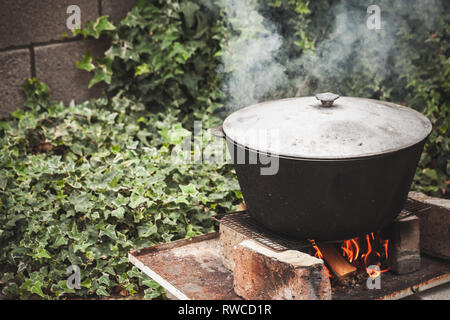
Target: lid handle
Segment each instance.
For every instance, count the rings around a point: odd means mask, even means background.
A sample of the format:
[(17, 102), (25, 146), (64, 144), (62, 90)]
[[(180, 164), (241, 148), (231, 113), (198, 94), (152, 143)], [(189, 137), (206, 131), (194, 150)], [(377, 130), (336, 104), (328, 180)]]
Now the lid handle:
[(332, 107), (334, 102), (338, 99), (340, 98), (340, 96), (336, 94), (328, 92), (326, 93), (315, 94), (316, 99), (320, 100), (322, 104), (323, 107)]

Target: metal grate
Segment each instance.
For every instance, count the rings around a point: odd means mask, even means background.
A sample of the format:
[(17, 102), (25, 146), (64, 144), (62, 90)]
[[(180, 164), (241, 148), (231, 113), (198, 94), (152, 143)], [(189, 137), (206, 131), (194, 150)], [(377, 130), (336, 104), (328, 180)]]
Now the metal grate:
[(406, 216), (413, 215), (424, 212), (430, 209), (432, 207), (431, 206), (425, 203), (416, 200), (411, 198), (408, 198), (402, 211), (402, 214), (406, 214)]
[[(293, 240), (277, 234), (261, 226), (253, 219), (248, 211), (239, 211), (237, 212), (219, 214), (211, 217), (216, 221), (264, 245), (276, 251), (280, 252), (288, 250), (296, 250), (304, 252), (309, 252), (312, 247), (311, 242), (304, 240)], [(407, 217), (430, 209), (431, 207), (424, 203), (408, 198), (401, 213), (401, 217)]]
[(307, 252), (311, 249), (311, 244), (307, 241), (302, 241), (289, 239), (274, 233), (259, 225), (251, 216), (248, 211), (241, 211), (232, 213), (217, 215), (213, 219), (248, 237), (276, 251), (282, 252), (288, 250), (295, 250)]

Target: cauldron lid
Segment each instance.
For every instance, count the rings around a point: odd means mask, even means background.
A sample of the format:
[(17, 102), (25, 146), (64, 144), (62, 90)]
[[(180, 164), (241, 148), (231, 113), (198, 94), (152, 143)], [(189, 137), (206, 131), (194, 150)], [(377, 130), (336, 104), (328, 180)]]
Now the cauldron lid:
[(295, 98), (261, 103), (241, 109), (233, 113), (224, 121), (223, 130), (227, 138), (238, 144), (257, 151), (269, 154), (289, 157), (311, 159), (348, 159), (373, 156), (392, 152), (412, 146), (424, 140), (431, 132), (432, 126), (429, 120), (420, 113), (412, 109), (391, 103), (368, 99), (348, 97), (342, 97), (329, 93), (309, 97)]

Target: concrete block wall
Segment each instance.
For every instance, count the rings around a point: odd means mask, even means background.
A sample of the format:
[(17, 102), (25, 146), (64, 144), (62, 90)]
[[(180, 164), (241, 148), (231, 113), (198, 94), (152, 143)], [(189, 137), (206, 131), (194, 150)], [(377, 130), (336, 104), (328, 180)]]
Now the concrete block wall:
[(50, 87), (52, 98), (68, 103), (73, 99), (78, 102), (98, 96), (104, 88), (101, 83), (88, 90), (88, 85), (91, 78), (90, 74), (84, 71), (76, 69), (75, 65), (89, 49), (94, 56), (101, 57), (109, 44), (105, 41), (84, 40), (72, 37), (72, 33), (67, 27), (67, 19), (72, 15), (66, 11), (70, 5), (77, 5), (80, 9), (82, 26), (89, 20), (93, 21), (103, 15), (109, 15), (115, 23), (119, 22), (135, 4), (136, 0), (0, 0), (0, 118), (6, 117), (13, 111), (23, 106), (24, 98), (21, 87), (29, 77), (35, 77), (44, 82)]

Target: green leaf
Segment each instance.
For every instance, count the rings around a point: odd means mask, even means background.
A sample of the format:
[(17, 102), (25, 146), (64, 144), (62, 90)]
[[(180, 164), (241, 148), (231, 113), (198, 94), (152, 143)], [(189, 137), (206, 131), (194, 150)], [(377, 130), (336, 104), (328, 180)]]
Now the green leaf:
[(101, 236), (105, 235), (114, 240), (118, 239), (117, 238), (116, 232), (115, 230), (115, 226), (113, 225), (109, 224), (105, 226), (101, 226), (100, 229), (101, 230), (99, 234)]
[(57, 247), (68, 244), (68, 239), (66, 237), (62, 236), (58, 236), (58, 237), (55, 242), (54, 245), (56, 247)]
[(104, 31), (111, 31), (116, 29), (114, 25), (109, 21), (109, 17), (107, 16), (102, 16), (98, 18), (94, 25), (94, 30), (98, 33), (96, 34), (100, 34)]
[(59, 287), (63, 289), (64, 293), (76, 293), (76, 291), (75, 290), (68, 287), (67, 284), (67, 280), (63, 280), (58, 282)]
[(194, 184), (190, 184), (183, 186), (184, 185), (180, 185), (180, 189), (181, 189), (183, 194), (186, 195), (194, 196), (195, 195), (198, 193)]
[(146, 198), (142, 196), (140, 196), (136, 194), (132, 194), (129, 205), (133, 210), (142, 204), (143, 204), (148, 202)]
[(148, 64), (144, 63), (136, 67), (135, 76), (136, 77), (141, 75), (150, 73), (150, 68)]
[(181, 10), (183, 13), (187, 28), (191, 28), (194, 26), (195, 20), (195, 14), (200, 8), (200, 6), (193, 2), (189, 1), (185, 2), (183, 2), (181, 6)]
[(125, 209), (122, 207), (121, 207), (117, 208), (118, 209), (112, 211), (111, 214), (113, 216), (121, 220), (122, 219), (124, 218)]
[(93, 286), (92, 285), (91, 279), (87, 278), (79, 284), (81, 285), (79, 286), (84, 287), (89, 289)]
[(30, 289), (30, 292), (37, 294), (43, 298), (45, 297), (45, 295), (42, 290), (43, 283), (38, 281), (33, 284)]
[(142, 238), (147, 238), (153, 235), (157, 234), (158, 231), (157, 226), (149, 222), (147, 225), (143, 226), (141, 226), (137, 228), (139, 237)]
[(98, 83), (103, 82), (105, 82), (109, 84), (111, 83), (111, 74), (108, 73), (101, 69), (95, 69), (94, 75), (89, 84), (89, 88), (91, 88)]
[(11, 128), (9, 123), (6, 121), (0, 121), (0, 130), (7, 130)]
[(79, 69), (85, 70), (89, 72), (93, 71), (96, 68), (94, 64), (93, 65), (93, 60), (91, 55), (90, 52), (87, 52), (81, 61), (76, 63), (76, 67)]
[(163, 294), (164, 290), (159, 284), (152, 280), (148, 281), (145, 281), (145, 285), (148, 286), (148, 289), (144, 290), (144, 295), (145, 299), (154, 299), (159, 297)]
[(95, 69), (94, 74), (94, 75), (89, 84), (89, 88), (93, 87), (96, 84), (100, 82), (105, 82), (108, 84), (112, 83), (111, 82), (112, 76), (112, 61), (110, 58), (106, 57), (103, 59), (97, 59), (98, 65), (99, 66)]
[(100, 296), (109, 296), (111, 295), (107, 292), (105, 287), (103, 286), (100, 287), (96, 290), (96, 294)]
[(45, 258), (50, 259), (51, 257), (50, 255), (45, 248), (40, 248), (39, 247), (38, 252), (35, 256), (37, 258)]

